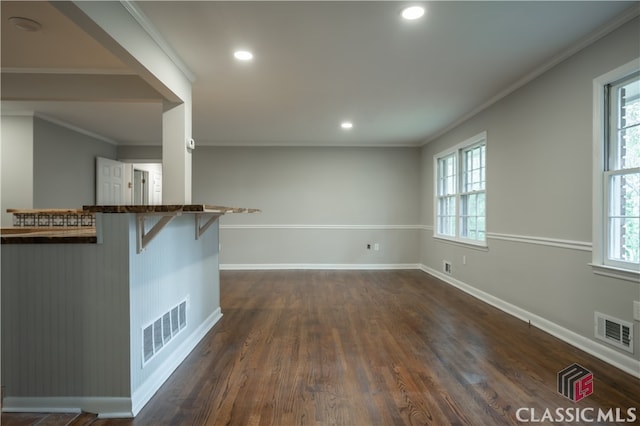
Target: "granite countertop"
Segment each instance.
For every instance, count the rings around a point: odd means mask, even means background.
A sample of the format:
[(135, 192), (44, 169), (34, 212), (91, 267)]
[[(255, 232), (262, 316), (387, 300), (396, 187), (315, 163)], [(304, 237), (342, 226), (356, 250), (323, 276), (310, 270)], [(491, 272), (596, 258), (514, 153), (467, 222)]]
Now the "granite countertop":
[[(230, 213), (258, 213), (260, 209), (240, 208), (200, 204), (187, 204), (183, 205), (95, 205), (85, 206), (81, 209), (7, 209), (8, 213), (16, 214), (39, 215), (82, 215), (100, 213), (173, 213), (177, 214), (184, 213), (199, 213), (223, 215)], [(19, 226), (11, 228), (2, 228), (0, 234), (0, 241), (4, 244), (26, 244), (93, 243), (97, 242), (96, 227), (68, 227), (64, 226), (58, 227)]]
[(93, 244), (97, 242), (96, 229), (92, 227), (58, 228), (32, 227), (18, 227), (16, 228), (2, 228), (0, 240), (2, 244), (66, 244), (70, 243), (77, 244)]
[(187, 204), (183, 205), (101, 205), (83, 206), (84, 212), (101, 213), (171, 213), (175, 212), (194, 213), (217, 213), (221, 214), (232, 213), (255, 213), (261, 211), (257, 209), (241, 208), (199, 204)]
[(5, 212), (15, 214), (79, 214), (86, 213), (81, 209), (7, 209)]

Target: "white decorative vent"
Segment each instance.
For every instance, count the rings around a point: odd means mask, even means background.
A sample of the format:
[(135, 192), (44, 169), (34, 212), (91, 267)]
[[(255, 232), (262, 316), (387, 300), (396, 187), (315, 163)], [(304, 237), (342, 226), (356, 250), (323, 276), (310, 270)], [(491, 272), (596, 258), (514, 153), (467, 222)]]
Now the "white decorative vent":
[(595, 337), (612, 345), (632, 353), (634, 352), (633, 337), (633, 324), (595, 311)]
[(142, 329), (142, 362), (143, 366), (156, 356), (161, 349), (167, 345), (174, 337), (187, 327), (187, 301), (186, 299), (166, 312)]

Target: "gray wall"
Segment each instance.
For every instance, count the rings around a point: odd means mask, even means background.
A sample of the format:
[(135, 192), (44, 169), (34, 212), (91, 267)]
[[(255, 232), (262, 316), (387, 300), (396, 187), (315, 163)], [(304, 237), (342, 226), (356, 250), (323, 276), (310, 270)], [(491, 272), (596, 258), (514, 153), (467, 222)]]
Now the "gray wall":
[(34, 121), (34, 150), (33, 155), (34, 177), (34, 208), (79, 208), (85, 205), (95, 204), (95, 158), (99, 156), (111, 159), (116, 159), (116, 146), (92, 137), (58, 125), (42, 119), (35, 116)]
[[(130, 364), (131, 392), (135, 412), (141, 408), (209, 330), (220, 318), (220, 294), (218, 244), (218, 226), (214, 223), (197, 241), (194, 234), (195, 224), (194, 214), (184, 214), (173, 219), (148, 245), (142, 253), (136, 253), (136, 223), (134, 215), (128, 215), (129, 246), (128, 250), (130, 317), (129, 343), (131, 350)], [(142, 330), (161, 315), (186, 299), (187, 301), (187, 327), (167, 343), (159, 353), (142, 367)], [(154, 224), (154, 219), (147, 218), (147, 230)]]
[(133, 160), (148, 161), (152, 160), (155, 162), (162, 162), (162, 145), (152, 146), (119, 145), (117, 148), (117, 158), (120, 160)]
[(32, 163), (34, 145), (33, 140), (33, 116), (2, 116), (0, 128), (0, 156), (1, 160), (0, 167), (1, 198), (0, 202), (2, 227), (12, 226), (12, 215), (5, 212), (7, 208), (26, 209), (33, 208), (33, 161)]
[[(575, 55), (491, 107), (424, 147), (422, 152), (423, 188), (422, 221), (428, 226), (433, 226), (433, 158), (435, 154), (482, 131), (487, 131), (487, 212), (488, 250), (484, 251), (446, 243), (432, 238), (432, 228), (423, 232), (421, 261), (429, 271), (441, 272), (443, 259), (453, 262), (453, 279), (552, 322), (587, 339), (593, 339), (595, 310), (632, 323), (632, 300), (640, 300), (640, 284), (596, 275), (591, 270), (592, 195), (592, 83), (594, 78), (637, 58), (640, 53), (639, 19), (635, 19), (608, 36)], [(622, 356), (640, 359), (640, 324), (635, 322), (635, 355), (619, 351)], [(566, 247), (557, 247), (558, 240), (568, 240)]]
[[(5, 397), (4, 407), (14, 411), (56, 411), (80, 409), (109, 416), (136, 414), (220, 317), (220, 302), (218, 264), (218, 226), (213, 224), (197, 241), (194, 235), (194, 214), (178, 216), (153, 239), (142, 253), (136, 253), (136, 217), (132, 214), (104, 214), (99, 221), (103, 243), (97, 244), (3, 244), (1, 262), (2, 295), (1, 300), (2, 375)], [(187, 327), (171, 339), (157, 355), (146, 364), (142, 365), (142, 329), (185, 298), (187, 302)], [(153, 219), (147, 218), (147, 229), (153, 225)]]
[(11, 398), (77, 397), (129, 397), (131, 390), (129, 367), (129, 287), (128, 256), (129, 236), (126, 228), (105, 235), (108, 240), (105, 244), (7, 244), (2, 246), (1, 342), (2, 354), (2, 377), (5, 388), (5, 407), (12, 405)]
[[(193, 153), (193, 201), (197, 203), (214, 203), (219, 205), (261, 208), (262, 213), (250, 215), (229, 215), (221, 219), (221, 264), (276, 266), (342, 264), (416, 264), (418, 260), (418, 225), (420, 218), (420, 152), (419, 148), (243, 148), (199, 147)], [(366, 243), (380, 243), (380, 251), (366, 250)]]

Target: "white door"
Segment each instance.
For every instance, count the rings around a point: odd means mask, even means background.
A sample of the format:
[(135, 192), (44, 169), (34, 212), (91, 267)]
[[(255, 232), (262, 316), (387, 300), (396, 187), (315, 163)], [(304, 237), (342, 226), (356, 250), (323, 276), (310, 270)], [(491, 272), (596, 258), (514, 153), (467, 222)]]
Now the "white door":
[(150, 183), (149, 187), (150, 191), (149, 199), (151, 204), (158, 205), (162, 204), (162, 170), (161, 165), (156, 165), (150, 172)]
[(121, 205), (125, 204), (125, 183), (124, 172), (125, 164), (117, 161), (99, 157), (96, 158), (96, 205)]

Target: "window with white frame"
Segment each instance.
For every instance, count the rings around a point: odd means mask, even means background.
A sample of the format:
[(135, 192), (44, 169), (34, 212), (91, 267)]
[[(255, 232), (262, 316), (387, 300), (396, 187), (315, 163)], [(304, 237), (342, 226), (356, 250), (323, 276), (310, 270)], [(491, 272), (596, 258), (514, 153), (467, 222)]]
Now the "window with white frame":
[(594, 121), (594, 140), (596, 156), (594, 160), (594, 265), (632, 272), (631, 278), (637, 279), (640, 268), (640, 60), (636, 60), (594, 81)]
[(639, 236), (640, 226), (640, 73), (636, 73), (624, 79), (607, 86), (608, 128), (606, 146), (606, 158), (604, 175), (607, 210), (606, 221), (607, 261), (618, 266), (626, 267), (640, 264), (640, 240)]
[(435, 181), (435, 236), (478, 245), (485, 245), (486, 234), (486, 133), (483, 132), (434, 157)]

